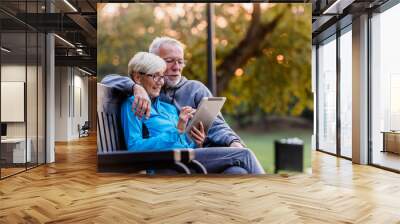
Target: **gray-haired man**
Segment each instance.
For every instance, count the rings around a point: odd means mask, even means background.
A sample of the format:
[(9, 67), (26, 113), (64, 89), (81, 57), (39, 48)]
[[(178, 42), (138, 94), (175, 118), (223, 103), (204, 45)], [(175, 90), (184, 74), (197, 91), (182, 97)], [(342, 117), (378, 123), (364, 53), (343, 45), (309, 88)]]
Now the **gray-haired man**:
[[(184, 47), (182, 43), (175, 39), (167, 37), (158, 37), (154, 39), (149, 48), (149, 52), (157, 55), (164, 59), (167, 64), (167, 68), (165, 73), (166, 81), (165, 85), (161, 91), (160, 96), (161, 100), (175, 105), (179, 110), (184, 106), (190, 106), (196, 109), (203, 97), (209, 97), (213, 95), (204, 84), (195, 80), (189, 80), (182, 76), (182, 71), (185, 65), (184, 58)], [(102, 81), (103, 84), (116, 88), (128, 95), (135, 94), (135, 99), (132, 105), (133, 111), (141, 118), (144, 114), (147, 118), (150, 114), (150, 100), (145, 90), (140, 86), (135, 84), (130, 78), (117, 75), (107, 75)], [(234, 132), (220, 114), (214, 122), (208, 132), (204, 146), (226, 146), (242, 148), (244, 144), (238, 135)]]

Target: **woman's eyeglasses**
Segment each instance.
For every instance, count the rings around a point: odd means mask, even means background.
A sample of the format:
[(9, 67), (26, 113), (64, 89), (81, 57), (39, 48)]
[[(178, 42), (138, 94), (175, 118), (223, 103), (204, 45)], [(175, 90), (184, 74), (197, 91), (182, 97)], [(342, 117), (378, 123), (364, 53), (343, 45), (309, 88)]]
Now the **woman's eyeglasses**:
[(140, 74), (145, 75), (152, 78), (155, 82), (157, 82), (164, 81), (165, 77), (164, 75), (152, 74), (148, 74), (141, 72), (139, 72)]

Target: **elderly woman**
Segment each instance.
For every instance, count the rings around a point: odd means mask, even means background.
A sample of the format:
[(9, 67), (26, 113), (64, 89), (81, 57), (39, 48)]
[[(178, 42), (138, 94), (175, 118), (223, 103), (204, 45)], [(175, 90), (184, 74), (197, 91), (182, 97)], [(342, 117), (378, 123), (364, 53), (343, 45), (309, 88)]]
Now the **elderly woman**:
[[(134, 96), (130, 97), (123, 102), (121, 112), (122, 127), (124, 131), (125, 140), (128, 150), (144, 151), (157, 150), (165, 150), (177, 148), (188, 148), (201, 147), (205, 138), (204, 130), (201, 131), (196, 128), (192, 129), (191, 134), (194, 139), (195, 143), (184, 132), (187, 120), (191, 117), (194, 110), (190, 107), (183, 107), (178, 118), (179, 110), (173, 105), (160, 101), (158, 97), (161, 89), (164, 84), (164, 72), (166, 68), (165, 62), (160, 58), (154, 54), (143, 52), (139, 52), (129, 61), (128, 71), (135, 83), (144, 87), (152, 102), (152, 110), (149, 119), (140, 119), (134, 115), (130, 108), (134, 100)], [(149, 134), (149, 138), (142, 139), (143, 125), (148, 129)]]
[[(164, 83), (164, 72), (166, 68), (166, 64), (163, 59), (153, 54), (145, 52), (138, 52), (130, 61), (128, 65), (128, 72), (137, 85), (141, 85), (145, 89), (151, 100), (151, 113), (148, 119), (142, 118), (138, 118), (131, 109), (132, 102), (134, 101), (134, 96), (127, 98), (123, 103), (121, 107), (121, 119), (124, 136), (127, 148), (131, 151), (157, 151), (184, 148), (196, 148), (195, 151), (196, 160), (200, 161), (207, 169), (209, 173), (249, 174), (264, 174), (263, 169), (254, 155), (249, 149), (241, 148), (201, 148), (205, 139), (205, 135), (203, 126), (193, 128), (189, 133), (185, 133), (185, 129), (188, 119), (190, 119), (195, 110), (190, 107), (183, 107), (178, 110), (174, 105), (163, 102), (159, 100), (159, 95)], [(143, 138), (143, 133), (144, 125), (148, 131), (148, 138)]]

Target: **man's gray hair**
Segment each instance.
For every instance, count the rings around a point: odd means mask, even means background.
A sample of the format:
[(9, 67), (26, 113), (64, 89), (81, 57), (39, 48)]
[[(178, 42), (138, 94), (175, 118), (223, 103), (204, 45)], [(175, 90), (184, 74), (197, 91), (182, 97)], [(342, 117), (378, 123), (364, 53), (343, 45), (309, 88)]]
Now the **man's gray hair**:
[(165, 36), (161, 37), (156, 37), (152, 42), (149, 47), (149, 52), (155, 54), (159, 55), (159, 51), (160, 47), (164, 44), (168, 44), (176, 46), (183, 50), (184, 50), (184, 45), (179, 41), (173, 38)]
[(134, 72), (138, 72), (146, 74), (153, 74), (157, 72), (164, 72), (166, 68), (166, 64), (164, 60), (158, 56), (154, 54), (146, 52), (137, 52), (131, 59), (128, 64), (128, 73), (131, 77)]

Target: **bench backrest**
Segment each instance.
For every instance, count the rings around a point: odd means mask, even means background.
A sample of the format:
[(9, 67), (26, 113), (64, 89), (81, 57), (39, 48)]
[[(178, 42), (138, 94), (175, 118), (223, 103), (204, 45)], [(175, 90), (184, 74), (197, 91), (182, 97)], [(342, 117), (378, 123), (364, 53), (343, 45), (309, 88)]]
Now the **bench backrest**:
[(115, 151), (126, 150), (123, 134), (120, 122), (120, 108), (121, 102), (123, 98), (118, 91), (110, 87), (108, 87), (102, 84), (98, 83), (97, 86), (97, 123), (98, 127), (97, 136), (97, 142), (98, 152), (111, 152)]

